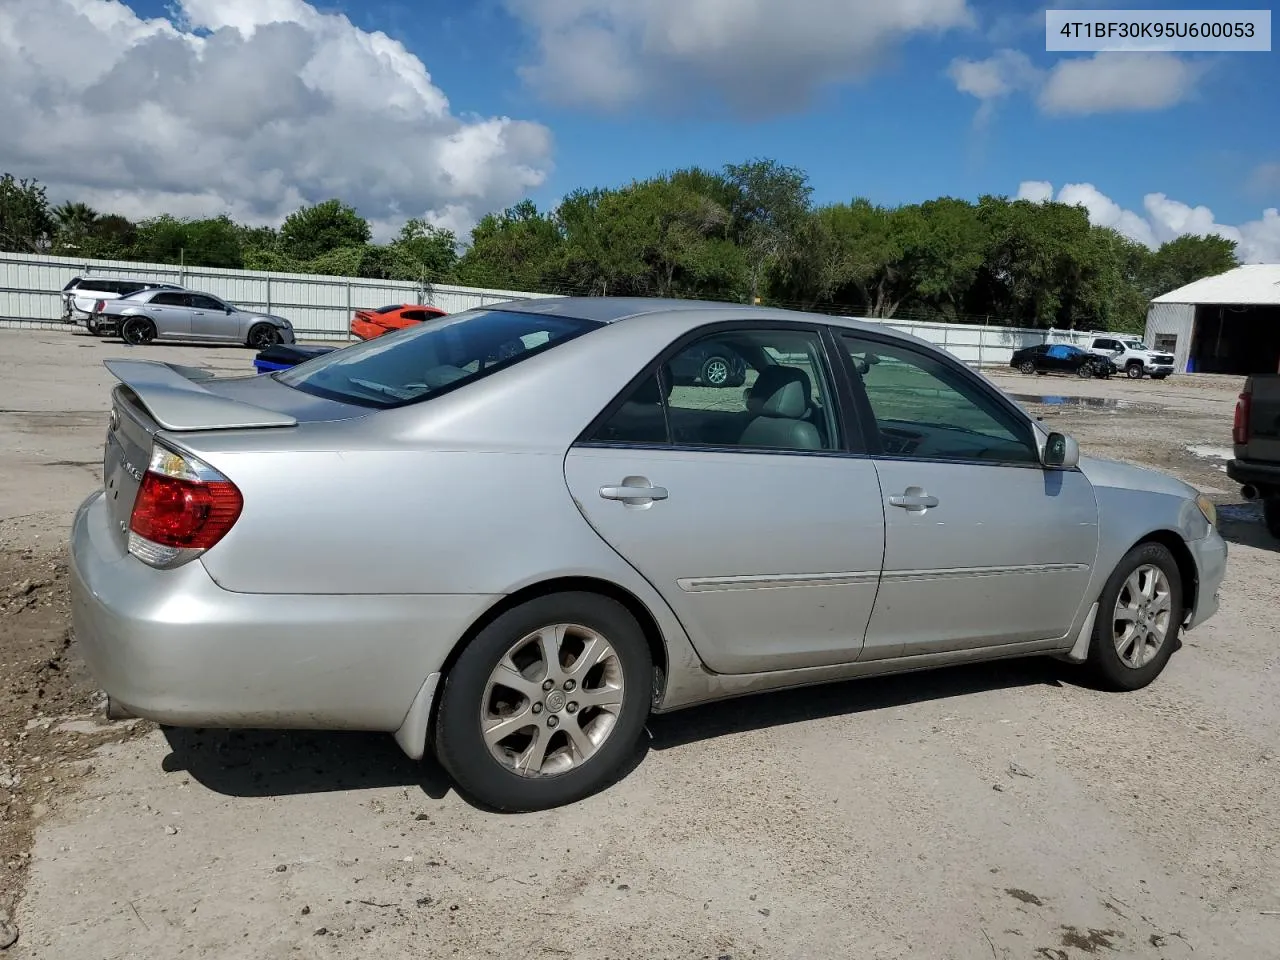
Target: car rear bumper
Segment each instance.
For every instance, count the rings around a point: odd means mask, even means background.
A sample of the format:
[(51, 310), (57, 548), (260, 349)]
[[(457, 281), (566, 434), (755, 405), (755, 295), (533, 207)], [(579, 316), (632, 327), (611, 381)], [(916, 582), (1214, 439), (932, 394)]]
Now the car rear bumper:
[(119, 549), (101, 491), (82, 503), (73, 522), (70, 549), (72, 615), (78, 649), (92, 674), (115, 704), (132, 715), (180, 726), (275, 727), (393, 731), (400, 727), (427, 677), (438, 671), (458, 638), (498, 597), (471, 595), (360, 596), (237, 594), (218, 587), (199, 560), (169, 571), (155, 570)]
[(1215, 528), (1207, 537), (1187, 543), (1196, 566), (1198, 585), (1196, 603), (1186, 625), (1188, 630), (1194, 628), (1214, 615), (1219, 610), (1219, 591), (1225, 575), (1228, 550), (1227, 544)]
[(1237, 459), (1233, 459), (1227, 462), (1226, 471), (1231, 479), (1242, 484), (1253, 484), (1268, 487), (1280, 487), (1280, 464), (1275, 464)]

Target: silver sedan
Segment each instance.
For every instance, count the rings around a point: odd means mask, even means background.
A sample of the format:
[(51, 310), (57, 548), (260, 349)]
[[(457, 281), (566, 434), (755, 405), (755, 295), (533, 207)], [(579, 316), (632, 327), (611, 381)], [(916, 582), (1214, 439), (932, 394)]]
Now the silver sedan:
[(275, 344), (296, 342), (291, 321), (275, 315), (245, 310), (210, 294), (170, 287), (147, 290), (112, 300), (97, 301), (89, 320), (90, 331), (118, 333), (128, 344), (145, 345), (157, 340), (218, 342), (245, 345), (260, 350)]
[[(533, 300), (479, 308), (343, 349), (269, 376), (193, 380), (194, 371), (147, 360), (107, 361), (118, 380), (105, 443), (105, 485), (78, 509), (71, 536), (74, 623), (80, 649), (117, 716), (142, 716), (173, 725), (331, 728), (392, 732), (410, 758), (433, 751), (464, 793), (492, 807), (524, 811), (575, 801), (614, 781), (634, 751), (649, 714), (758, 691), (1002, 658), (1048, 655), (1079, 664), (1112, 689), (1140, 689), (1164, 670), (1180, 635), (1214, 614), (1227, 554), (1212, 504), (1178, 479), (1119, 463), (1083, 458), (1072, 438), (1048, 431), (980, 375), (931, 345), (869, 323), (738, 305), (598, 298)], [(673, 378), (688, 356), (740, 358), (746, 382), (720, 387)]]

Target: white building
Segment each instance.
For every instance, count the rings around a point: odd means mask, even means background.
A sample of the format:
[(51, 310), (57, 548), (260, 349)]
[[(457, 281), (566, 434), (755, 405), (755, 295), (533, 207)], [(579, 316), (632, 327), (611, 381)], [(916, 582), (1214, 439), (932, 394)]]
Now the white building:
[(1249, 264), (1192, 283), (1153, 299), (1149, 305), (1145, 340), (1152, 349), (1175, 354), (1177, 371), (1235, 374), (1280, 373), (1280, 264)]

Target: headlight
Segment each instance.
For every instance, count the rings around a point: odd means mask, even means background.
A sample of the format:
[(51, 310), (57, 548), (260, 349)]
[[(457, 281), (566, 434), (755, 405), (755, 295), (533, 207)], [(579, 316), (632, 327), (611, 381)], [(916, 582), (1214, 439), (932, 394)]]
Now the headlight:
[(1216, 527), (1216, 507), (1209, 498), (1202, 494), (1196, 498), (1196, 505), (1210, 525)]

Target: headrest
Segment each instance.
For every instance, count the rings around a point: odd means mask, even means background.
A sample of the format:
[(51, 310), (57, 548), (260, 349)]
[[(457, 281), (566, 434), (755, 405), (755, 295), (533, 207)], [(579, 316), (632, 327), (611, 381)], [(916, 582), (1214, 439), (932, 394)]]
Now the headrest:
[(800, 368), (784, 366), (771, 366), (763, 370), (748, 392), (747, 405), (752, 415), (794, 419), (802, 418), (809, 409), (810, 383), (808, 375)]

